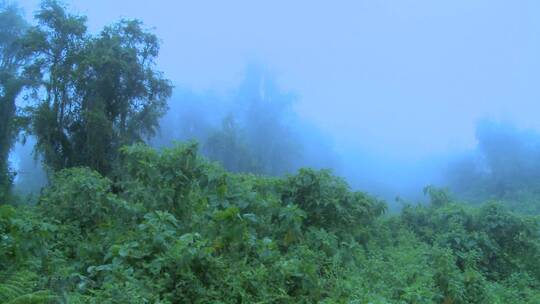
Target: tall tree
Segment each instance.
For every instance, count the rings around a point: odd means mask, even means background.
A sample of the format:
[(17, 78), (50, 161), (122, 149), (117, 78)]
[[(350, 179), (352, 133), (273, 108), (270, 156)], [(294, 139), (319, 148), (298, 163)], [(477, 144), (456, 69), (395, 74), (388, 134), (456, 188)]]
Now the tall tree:
[(158, 120), (166, 108), (166, 100), (171, 94), (172, 86), (155, 68), (155, 60), (159, 51), (159, 42), (156, 36), (144, 30), (140, 21), (123, 21), (103, 29), (101, 33), (95, 37), (88, 34), (86, 30), (86, 18), (67, 13), (65, 7), (53, 0), (45, 0), (36, 15), (39, 25), (33, 28), (27, 36), (26, 45), (34, 57), (33, 63), (29, 70), (40, 75), (44, 92), (33, 112), (33, 130), (37, 138), (37, 150), (43, 155), (45, 163), (54, 170), (75, 166), (88, 166), (104, 174), (110, 174), (118, 155), (118, 149), (121, 145), (133, 143), (153, 134), (158, 126)]
[(27, 27), (26, 23), (22, 17), (19, 10), (15, 5), (4, 2), (0, 2), (0, 203), (6, 201), (9, 195), (13, 175), (9, 167), (9, 154), (18, 132), (17, 113), (16, 100), (27, 81), (22, 73), (22, 68), (25, 62), (25, 58), (22, 53), (20, 40), (24, 33)]
[(243, 172), (264, 173), (261, 172), (249, 146), (247, 140), (244, 130), (240, 129), (232, 114), (230, 114), (223, 119), (221, 128), (210, 134), (204, 143), (203, 147), (204, 151), (209, 158), (220, 163), (228, 170), (236, 172)]
[(245, 79), (240, 87), (237, 98), (245, 109), (243, 116), (247, 140), (257, 163), (260, 173), (275, 175), (281, 175), (292, 172), (302, 162), (302, 138), (294, 131), (299, 123), (292, 108), (296, 99), (294, 94), (282, 90), (273, 75), (256, 66), (250, 66), (247, 71)]

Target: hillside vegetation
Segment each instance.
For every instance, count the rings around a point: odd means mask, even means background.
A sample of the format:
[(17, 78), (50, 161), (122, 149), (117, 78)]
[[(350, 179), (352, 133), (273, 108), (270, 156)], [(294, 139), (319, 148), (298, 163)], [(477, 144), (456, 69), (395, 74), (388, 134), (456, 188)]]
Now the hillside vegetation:
[(434, 188), (425, 189), (432, 199), (429, 206), (406, 207), (398, 216), (384, 216), (385, 204), (365, 193), (351, 191), (345, 182), (326, 171), (301, 170), (296, 174), (282, 179), (230, 173), (200, 157), (195, 144), (185, 144), (159, 152), (141, 144), (122, 149), (122, 175), (115, 183), (88, 168), (71, 168), (58, 172), (35, 206), (0, 205), (0, 277), (5, 278), (0, 285), (0, 297), (3, 303), (375, 303), (538, 303), (540, 299), (539, 281), (540, 277), (540, 243), (538, 219), (514, 214), (494, 204), (473, 208), (451, 202), (446, 193)]
[[(170, 116), (171, 128), (183, 134), (155, 137), (173, 91), (172, 83), (156, 68), (160, 40), (137, 20), (123, 20), (92, 34), (87, 30), (86, 17), (69, 13), (61, 2), (43, 0), (30, 25), (16, 6), (0, 0), (0, 303), (132, 304), (157, 303), (438, 303), (449, 304), (482, 303), (540, 303), (540, 218), (529, 214), (538, 214), (540, 136), (488, 125), (479, 129), (479, 151), (456, 161), (448, 175), (448, 183), (461, 200), (470, 200), (477, 204), (458, 203), (447, 191), (431, 186), (425, 188), (428, 204), (405, 204), (398, 213), (388, 214), (387, 203), (365, 192), (353, 191), (346, 182), (329, 171), (298, 167), (334, 164), (334, 155), (326, 149), (324, 136), (292, 114), (293, 96), (281, 92), (272, 80), (258, 74), (246, 78), (237, 95), (241, 103), (220, 111), (198, 104)], [(42, 162), (48, 184), (31, 200), (18, 195), (13, 186), (21, 170), (9, 160), (14, 146), (21, 138), (32, 137), (35, 157)], [(202, 153), (194, 141), (168, 145), (175, 139), (199, 139)], [(28, 174), (18, 188), (37, 183)], [(145, 144), (153, 140), (159, 150)]]

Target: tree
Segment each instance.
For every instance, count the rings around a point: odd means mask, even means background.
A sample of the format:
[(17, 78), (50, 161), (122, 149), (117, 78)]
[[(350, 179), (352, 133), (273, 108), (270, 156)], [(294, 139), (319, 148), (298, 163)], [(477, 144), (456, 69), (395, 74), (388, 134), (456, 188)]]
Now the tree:
[(204, 141), (204, 151), (206, 156), (223, 164), (226, 169), (237, 172), (247, 172), (277, 176), (292, 172), (299, 167), (302, 161), (304, 138), (295, 130), (303, 123), (294, 116), (292, 109), (294, 95), (283, 91), (279, 88), (273, 75), (256, 66), (250, 66), (243, 81), (234, 96), (229, 111), (236, 115), (228, 114), (222, 121), (221, 129), (209, 134)]
[(42, 88), (45, 93), (34, 107), (32, 129), (37, 138), (37, 150), (43, 155), (45, 164), (55, 170), (76, 166), (87, 166), (105, 175), (110, 174), (119, 155), (118, 149), (123, 145), (140, 141), (154, 133), (158, 126), (158, 120), (166, 108), (166, 99), (171, 95), (172, 85), (155, 68), (155, 60), (159, 51), (159, 42), (156, 36), (144, 30), (139, 20), (125, 20), (105, 28), (95, 38), (86, 32), (86, 17), (71, 15), (57, 1), (47, 0), (42, 3), (41, 10), (35, 15), (40, 24), (33, 28), (27, 36), (26, 47), (34, 57), (33, 63), (28, 70), (40, 75)]
[(6, 201), (10, 191), (13, 175), (9, 167), (9, 154), (19, 130), (17, 115), (16, 101), (27, 81), (21, 71), (26, 59), (21, 52), (21, 43), (20, 39), (24, 34), (27, 27), (26, 23), (22, 17), (18, 8), (11, 4), (0, 2), (0, 203)]
[(255, 66), (250, 66), (247, 71), (246, 76), (239, 90), (237, 98), (246, 110), (242, 113), (248, 141), (260, 173), (275, 175), (283, 175), (297, 169), (302, 160), (302, 138), (296, 132), (297, 125), (301, 124), (292, 110), (295, 99), (294, 94), (281, 90), (274, 76)]
[(217, 130), (208, 137), (204, 145), (204, 149), (207, 156), (211, 159), (219, 162), (228, 170), (235, 172), (255, 172), (259, 173), (260, 169), (252, 154), (250, 147), (246, 141), (245, 132), (240, 128), (232, 115), (227, 115), (223, 120), (221, 129)]
[(489, 120), (483, 120), (478, 123), (476, 129), (477, 148), (473, 151), (463, 155), (452, 163), (449, 167), (446, 174), (447, 182), (455, 192), (459, 193), (464, 198), (479, 201), (490, 199), (505, 200), (510, 200), (523, 205), (525, 201), (532, 199), (537, 201), (536, 197), (540, 190), (538, 182), (540, 178), (540, 134), (532, 130), (520, 129), (511, 124)]

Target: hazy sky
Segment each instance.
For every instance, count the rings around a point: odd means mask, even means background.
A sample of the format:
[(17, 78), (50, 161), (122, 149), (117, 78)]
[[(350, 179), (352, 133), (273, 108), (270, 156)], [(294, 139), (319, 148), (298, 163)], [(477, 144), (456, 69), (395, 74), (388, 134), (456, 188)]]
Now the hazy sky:
[[(246, 64), (253, 62), (264, 65), (276, 73), (280, 85), (295, 92), (300, 97), (296, 108), (302, 116), (314, 122), (334, 137), (339, 145), (361, 146), (376, 154), (413, 159), (474, 146), (474, 125), (476, 120), (485, 116), (516, 121), (519, 126), (540, 128), (540, 1), (453, 0), (449, 1), (418, 0), (372, 1), (209, 1), (75, 0), (67, 2), (73, 10), (88, 16), (90, 28), (94, 31), (120, 18), (139, 18), (161, 38), (163, 44), (158, 65), (175, 84), (199, 90), (226, 90), (234, 87), (240, 80)], [(33, 0), (18, 1), (30, 17), (40, 1)]]

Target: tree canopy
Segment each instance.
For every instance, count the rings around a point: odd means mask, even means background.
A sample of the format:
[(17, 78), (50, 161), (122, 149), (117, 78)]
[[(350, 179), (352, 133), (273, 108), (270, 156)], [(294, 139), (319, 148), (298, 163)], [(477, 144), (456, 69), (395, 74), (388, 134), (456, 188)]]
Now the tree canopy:
[(19, 10), (14, 4), (10, 4), (6, 2), (0, 2), (0, 202), (7, 200), (9, 195), (14, 173), (10, 170), (9, 163), (9, 155), (15, 139), (22, 124), (16, 105), (16, 101), (24, 87), (29, 81), (23, 72), (23, 68), (26, 63), (27, 58), (22, 50), (21, 39), (28, 27)]
[(32, 57), (32, 62), (26, 69), (41, 80), (36, 95), (39, 101), (33, 110), (32, 130), (37, 138), (37, 149), (44, 157), (45, 163), (54, 170), (75, 166), (87, 166), (105, 174), (111, 173), (113, 165), (118, 156), (118, 150), (122, 145), (136, 142), (154, 133), (158, 125), (158, 120), (166, 108), (166, 99), (170, 96), (172, 85), (155, 68), (155, 60), (159, 51), (159, 41), (155, 35), (146, 31), (139, 20), (125, 20), (104, 28), (98, 36), (87, 34), (86, 17), (69, 14), (62, 5), (55, 1), (44, 1), (36, 16), (39, 24), (29, 30), (24, 42), (25, 49)]

